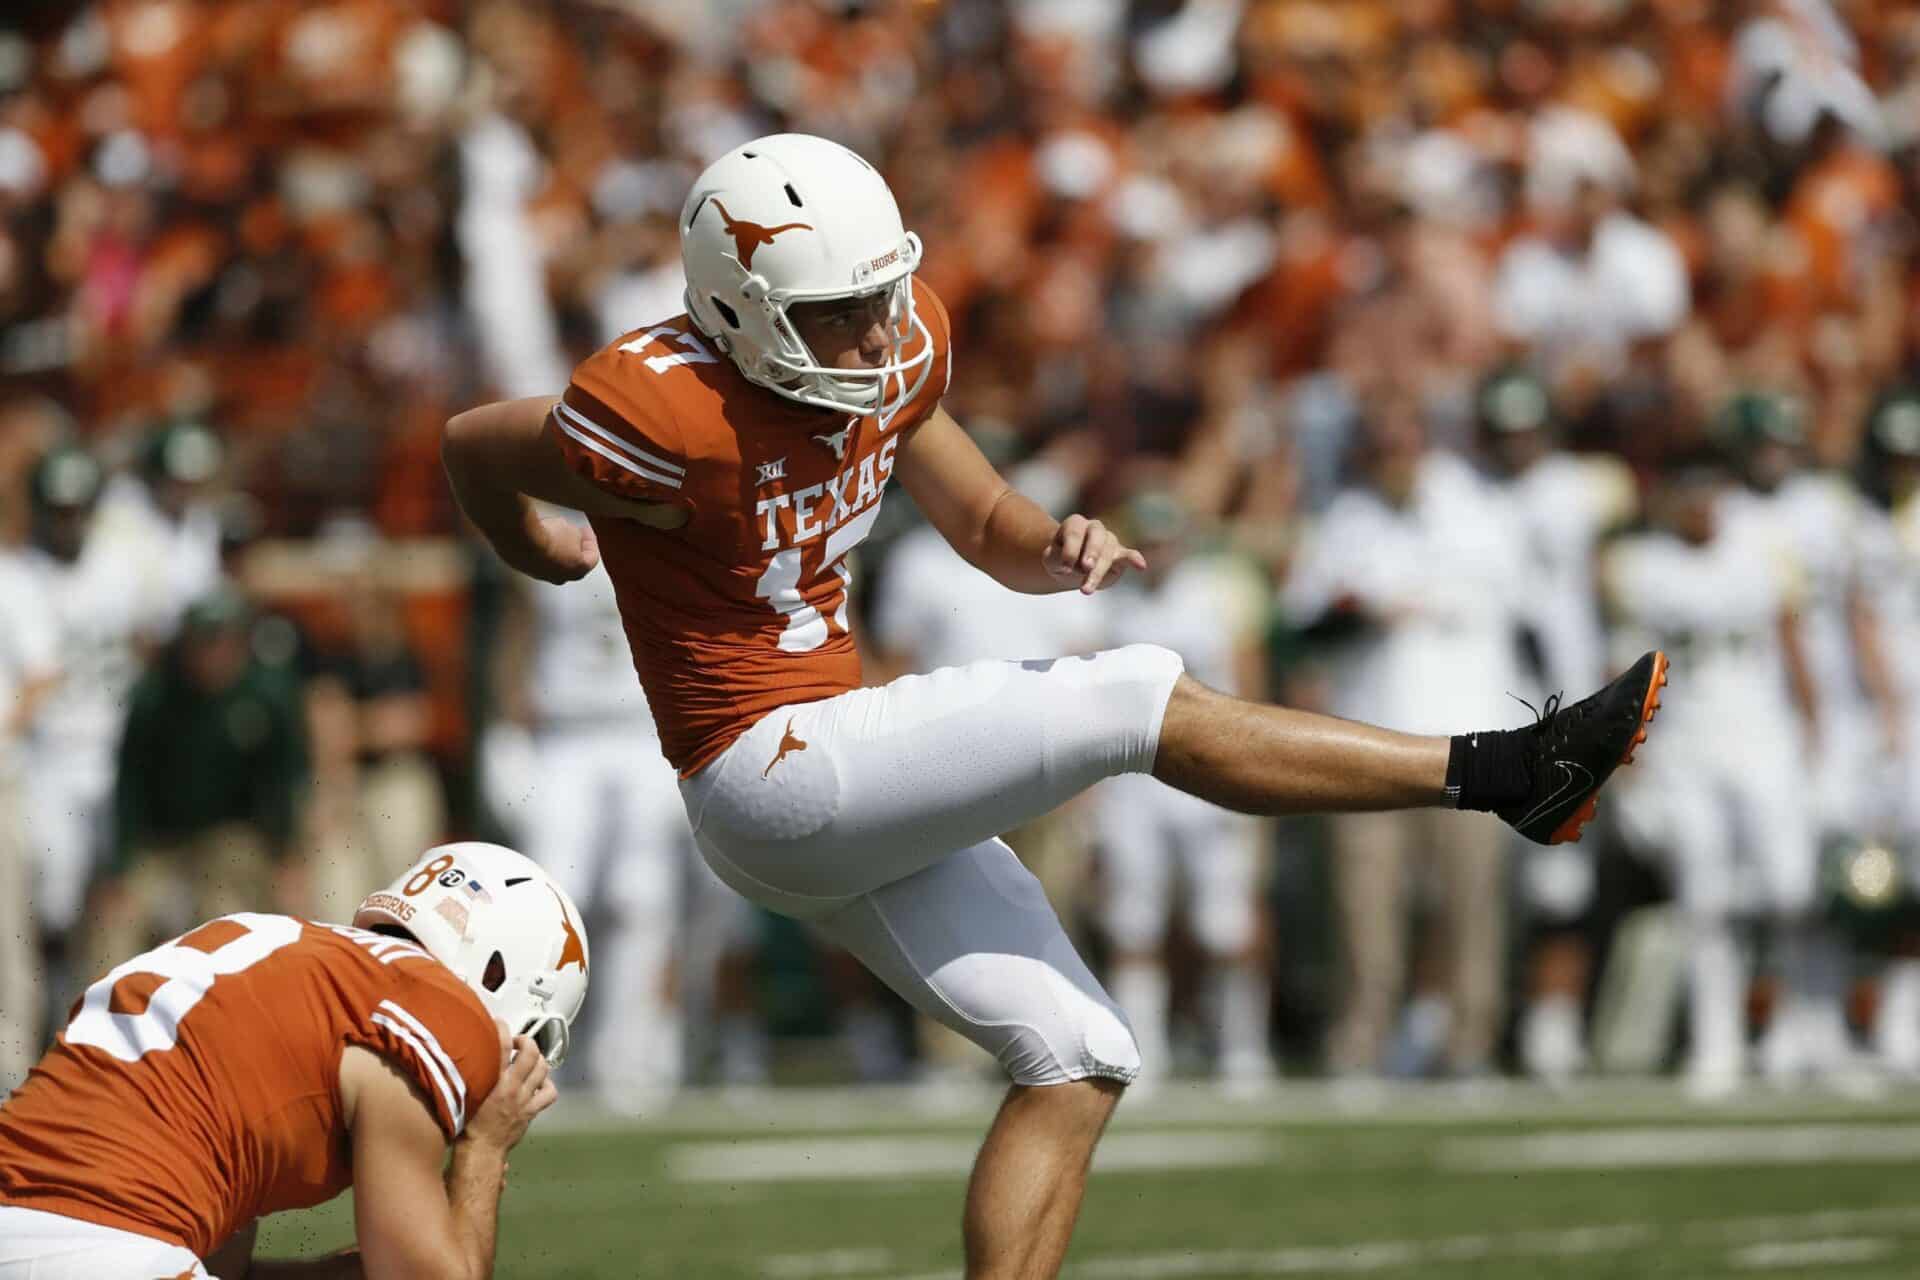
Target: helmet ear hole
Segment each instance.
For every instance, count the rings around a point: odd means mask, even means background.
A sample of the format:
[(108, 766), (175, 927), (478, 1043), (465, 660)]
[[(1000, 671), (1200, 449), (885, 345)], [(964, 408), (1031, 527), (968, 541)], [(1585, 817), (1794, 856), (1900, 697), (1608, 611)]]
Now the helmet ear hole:
[(482, 985), (490, 992), (497, 992), (504, 983), (507, 977), (505, 961), (501, 952), (496, 950), (489, 959), (482, 978)]
[(739, 315), (725, 302), (716, 296), (711, 296), (710, 301), (721, 317), (731, 329), (740, 329)]

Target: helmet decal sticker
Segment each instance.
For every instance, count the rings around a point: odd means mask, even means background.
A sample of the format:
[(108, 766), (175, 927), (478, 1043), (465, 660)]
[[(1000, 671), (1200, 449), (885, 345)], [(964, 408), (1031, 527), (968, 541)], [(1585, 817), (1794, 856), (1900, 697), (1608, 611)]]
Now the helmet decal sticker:
[(811, 225), (796, 222), (769, 227), (749, 221), (732, 219), (720, 199), (715, 198), (711, 202), (722, 218), (726, 231), (733, 237), (738, 258), (743, 269), (750, 270), (753, 257), (759, 247), (772, 244), (775, 237), (790, 230), (802, 229), (813, 230)]

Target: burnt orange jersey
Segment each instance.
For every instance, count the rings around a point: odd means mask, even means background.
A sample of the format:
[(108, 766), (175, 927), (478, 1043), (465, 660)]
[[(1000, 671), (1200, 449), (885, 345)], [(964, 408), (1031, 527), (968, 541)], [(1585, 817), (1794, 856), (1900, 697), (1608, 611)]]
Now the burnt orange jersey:
[(936, 354), (918, 393), (882, 428), (877, 419), (799, 405), (752, 383), (704, 339), (686, 315), (623, 337), (580, 364), (551, 420), (570, 466), (624, 498), (677, 506), (689, 519), (670, 532), (619, 518), (594, 522), (604, 564), (613, 582), (636, 668), (657, 721), (664, 754), (685, 776), (705, 765), (764, 714), (786, 705), (833, 696), (859, 686), (859, 659), (848, 629), (849, 552), (871, 531), (903, 437), (935, 409), (949, 382), (949, 328), (945, 310), (931, 290), (915, 280), (913, 298)]
[(20, 1090), (0, 1106), (0, 1203), (54, 1213), (179, 1244), (204, 1258), (253, 1218), (325, 1202), (352, 1183), (350, 1152), (338, 1084), (343, 1049), (358, 1044), (382, 1055), (415, 1082), (451, 1140), (496, 1084), (501, 1066), (498, 1032), (479, 996), (424, 950), (402, 939), (275, 915), (246, 913), (221, 918), (119, 966), (88, 989), (69, 1024)]

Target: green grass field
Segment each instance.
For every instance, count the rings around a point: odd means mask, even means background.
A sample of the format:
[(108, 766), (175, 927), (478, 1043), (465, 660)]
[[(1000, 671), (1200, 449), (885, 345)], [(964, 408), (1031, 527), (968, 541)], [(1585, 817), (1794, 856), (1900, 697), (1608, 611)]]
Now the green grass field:
[[(1097, 1167), (1066, 1274), (1096, 1280), (1302, 1276), (1619, 1278), (1754, 1276), (1882, 1280), (1920, 1275), (1920, 1094), (1900, 1093), (1868, 1103), (1758, 1092), (1713, 1108), (1691, 1105), (1665, 1085), (1611, 1086), (1563, 1100), (1522, 1088), (1428, 1089), (1363, 1097), (1306, 1083), (1245, 1104), (1180, 1089), (1122, 1108)], [(572, 1107), (553, 1112), (516, 1155), (502, 1219), (499, 1276), (569, 1280), (688, 1277), (740, 1280), (959, 1277), (957, 1222), (965, 1168), (992, 1107), (991, 1095), (931, 1103), (906, 1093), (794, 1090), (731, 1105), (710, 1098), (685, 1103), (660, 1122), (638, 1126)], [(317, 1253), (351, 1240), (347, 1197), (320, 1210), (273, 1220), (261, 1236), (263, 1254)]]

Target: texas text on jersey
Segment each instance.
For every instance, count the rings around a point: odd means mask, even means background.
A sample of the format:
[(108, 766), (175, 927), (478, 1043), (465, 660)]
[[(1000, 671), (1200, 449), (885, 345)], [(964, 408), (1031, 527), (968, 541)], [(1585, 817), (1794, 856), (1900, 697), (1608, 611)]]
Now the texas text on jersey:
[(679, 507), (688, 518), (678, 529), (660, 530), (630, 519), (594, 521), (604, 563), (615, 583), (636, 667), (660, 727), (663, 751), (684, 777), (701, 769), (765, 714), (786, 705), (826, 698), (859, 687), (859, 658), (848, 631), (849, 553), (871, 530), (902, 439), (936, 408), (950, 377), (948, 319), (933, 291), (914, 280), (914, 307), (928, 331), (903, 353), (910, 360), (931, 342), (934, 364), (912, 399), (887, 421), (796, 404), (748, 381), (731, 360), (714, 350), (686, 315), (622, 338), (580, 364), (552, 419), (570, 466), (623, 498)]
[(52, 1049), (0, 1111), (0, 1204), (55, 1214), (181, 1245), (203, 1259), (258, 1216), (324, 1203), (352, 1183), (339, 1083), (343, 1049), (358, 1044), (380, 1055), (413, 1081), (451, 1142), (494, 1087), (501, 1071), (500, 1034), (480, 997), (446, 966), (409, 941), (342, 926), (311, 923), (280, 915), (244, 913), (216, 920), (115, 968), (89, 988)]

